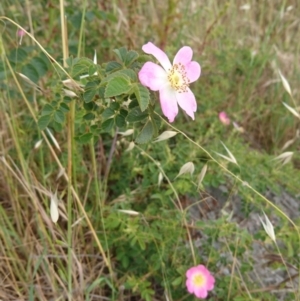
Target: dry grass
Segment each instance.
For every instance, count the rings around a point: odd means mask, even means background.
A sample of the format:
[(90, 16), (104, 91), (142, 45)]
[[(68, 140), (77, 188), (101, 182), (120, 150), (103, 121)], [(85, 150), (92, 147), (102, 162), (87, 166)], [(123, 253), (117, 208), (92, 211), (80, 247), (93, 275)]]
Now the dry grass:
[[(12, 160), (8, 161), (2, 157), (1, 164), (2, 176), (1, 183), (6, 194), (1, 195), (1, 258), (1, 265), (0, 272), (4, 287), (1, 291), (2, 300), (26, 300), (30, 299), (49, 300), (64, 300), (68, 295), (68, 289), (64, 283), (67, 277), (65, 268), (68, 262), (67, 252), (68, 248), (66, 241), (66, 219), (63, 214), (65, 210), (63, 202), (60, 207), (61, 213), (60, 221), (58, 225), (52, 222), (49, 215), (49, 193), (34, 176), (32, 172), (27, 180)], [(95, 275), (105, 275), (107, 270), (101, 256), (94, 246), (92, 234), (81, 220), (73, 225), (72, 271), (73, 295), (72, 300), (84, 300), (85, 293), (94, 280)], [(91, 291), (97, 301), (97, 295), (101, 296), (101, 290), (97, 288)], [(74, 220), (79, 219), (74, 210)]]

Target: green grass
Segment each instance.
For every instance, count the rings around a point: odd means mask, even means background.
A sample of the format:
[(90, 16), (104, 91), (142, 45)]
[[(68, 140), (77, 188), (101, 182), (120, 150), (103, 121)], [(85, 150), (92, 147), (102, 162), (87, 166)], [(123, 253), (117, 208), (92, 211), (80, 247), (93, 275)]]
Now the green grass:
[[(296, 5), (290, 10), (286, 1), (249, 1), (250, 10), (241, 10), (242, 2), (157, 1), (76, 1), (64, 4), (68, 31), (67, 40), (62, 38), (60, 16), (62, 9), (58, 4), (14, 0), (1, 2), (0, 76), (0, 299), (7, 300), (141, 300), (194, 300), (185, 289), (185, 272), (191, 265), (205, 264), (216, 278), (215, 287), (208, 300), (300, 300), (299, 267), (299, 219), (289, 216), (291, 212), (264, 197), (269, 190), (279, 195), (284, 191), (299, 199), (299, 143), (297, 139), (286, 149), (282, 149), (286, 142), (296, 137), (299, 121), (283, 106), (282, 101), (299, 111), (298, 68), (300, 33)], [(133, 136), (119, 136), (113, 128), (86, 142), (90, 136), (85, 136), (95, 112), (92, 103), (62, 97), (63, 80), (77, 75), (76, 57), (86, 57), (92, 60), (96, 49), (99, 68), (88, 70), (91, 74), (101, 71), (100, 65), (117, 60), (114, 50), (124, 46), (142, 55), (141, 45), (151, 40), (166, 51), (171, 59), (183, 45), (192, 46), (195, 60), (201, 64), (202, 76), (191, 87), (197, 98), (198, 108), (195, 121), (190, 120), (181, 111), (171, 126), (162, 120), (159, 132), (175, 130), (180, 133), (165, 142), (137, 145), (130, 151), (125, 151), (141, 130), (137, 125)], [(260, 224), (263, 209), (274, 223), (277, 245), (273, 244)], [(257, 270), (259, 266), (284, 276), (282, 283), (267, 284)], [(50, 195), (58, 190), (60, 217), (55, 225), (50, 219)], [(232, 125), (224, 126), (217, 117), (222, 110), (245, 131), (239, 132)], [(182, 165), (190, 161), (195, 164), (195, 174), (176, 177)], [(293, 159), (283, 166), (273, 159), (286, 151), (293, 151)], [(252, 250), (257, 246), (272, 258), (266, 268), (263, 258), (258, 260)], [(257, 219), (255, 233), (247, 230), (236, 217), (240, 214), (245, 222)], [(286, 93), (277, 70), (287, 78), (293, 92), (293, 99)], [(238, 165), (230, 163), (216, 154), (228, 155), (221, 140), (236, 158)], [(213, 200), (207, 196), (211, 188), (226, 188), (223, 195)], [(47, 117), (52, 109), (53, 121), (50, 126), (55, 141), (43, 130), (48, 123)], [(199, 189), (197, 177), (206, 163), (208, 168)], [(23, 36), (21, 45), (17, 25), (24, 27), (31, 35)], [(36, 89), (16, 73), (25, 75), (40, 88)], [(236, 203), (235, 197), (239, 198), (239, 212), (231, 213)], [(106, 105), (99, 98), (96, 103), (102, 110)], [(69, 67), (63, 68), (64, 58), (69, 57)], [(156, 104), (157, 117), (161, 115), (161, 108)], [(158, 186), (159, 172), (164, 177)], [(42, 144), (36, 149), (35, 144), (42, 139)], [(208, 218), (213, 211), (215, 218)]]

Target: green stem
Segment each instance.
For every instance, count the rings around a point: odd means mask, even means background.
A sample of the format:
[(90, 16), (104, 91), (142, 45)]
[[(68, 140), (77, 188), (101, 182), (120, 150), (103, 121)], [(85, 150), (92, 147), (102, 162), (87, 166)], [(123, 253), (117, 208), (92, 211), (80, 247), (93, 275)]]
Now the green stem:
[(85, 0), (83, 4), (83, 8), (81, 22), (80, 33), (79, 37), (78, 46), (77, 57), (79, 58), (81, 54), (82, 43), (84, 30), (85, 17), (87, 2), (86, 4), (86, 0)]

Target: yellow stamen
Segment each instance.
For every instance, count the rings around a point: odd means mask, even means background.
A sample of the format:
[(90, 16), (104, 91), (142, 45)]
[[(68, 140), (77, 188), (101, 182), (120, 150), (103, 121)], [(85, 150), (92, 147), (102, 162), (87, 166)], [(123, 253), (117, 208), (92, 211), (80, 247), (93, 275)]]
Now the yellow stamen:
[(184, 66), (180, 63), (176, 64), (174, 64), (172, 68), (169, 72), (168, 75), (168, 79), (173, 89), (180, 93), (185, 92), (187, 92), (187, 89), (189, 85), (189, 80)]
[(193, 284), (196, 286), (203, 286), (205, 282), (205, 277), (201, 274), (196, 274), (193, 278)]

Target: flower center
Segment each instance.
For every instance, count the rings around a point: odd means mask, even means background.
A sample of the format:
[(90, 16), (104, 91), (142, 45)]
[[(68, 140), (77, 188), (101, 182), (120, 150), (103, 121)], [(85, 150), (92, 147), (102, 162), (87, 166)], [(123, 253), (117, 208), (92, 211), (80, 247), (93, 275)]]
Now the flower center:
[(185, 92), (187, 92), (187, 89), (189, 85), (189, 80), (184, 66), (180, 63), (176, 64), (174, 64), (172, 68), (169, 72), (168, 75), (168, 79), (173, 89), (180, 93)]
[(199, 274), (198, 274), (194, 276), (193, 279), (193, 283), (195, 286), (202, 287), (204, 285), (205, 281), (205, 277), (203, 275)]

